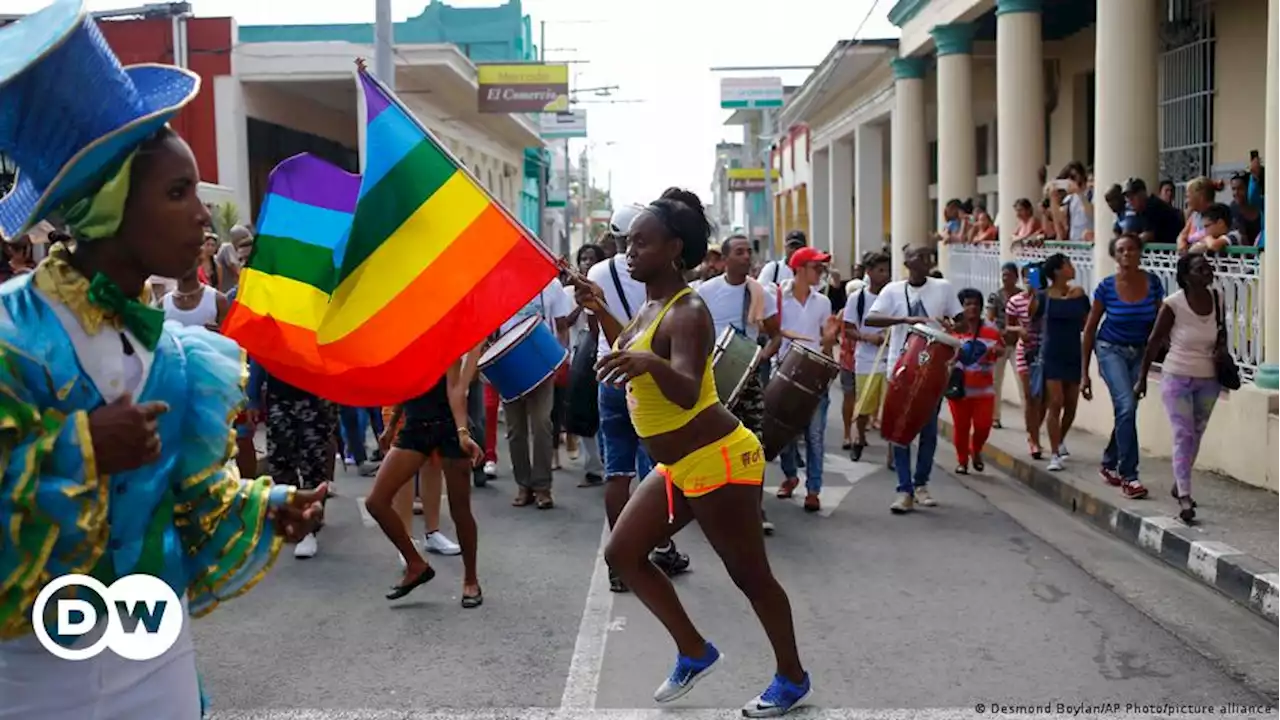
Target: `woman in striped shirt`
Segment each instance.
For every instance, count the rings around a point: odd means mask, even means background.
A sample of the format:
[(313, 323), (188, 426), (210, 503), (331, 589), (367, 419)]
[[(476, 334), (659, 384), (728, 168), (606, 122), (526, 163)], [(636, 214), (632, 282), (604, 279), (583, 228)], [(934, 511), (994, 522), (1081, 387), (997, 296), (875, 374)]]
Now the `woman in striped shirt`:
[(1033, 378), (1032, 361), (1038, 358), (1040, 337), (1039, 323), (1034, 321), (1031, 316), (1032, 301), (1038, 289), (1031, 275), (1032, 264), (1026, 264), (1021, 269), (1024, 290), (1009, 298), (1005, 306), (1006, 332), (1010, 339), (1016, 337), (1015, 358), (1015, 367), (1019, 380), (1023, 399), (1024, 419), (1027, 434), (1028, 452), (1034, 459), (1041, 460), (1040, 430), (1044, 417), (1042, 398), (1043, 392), (1043, 378)]
[(1111, 241), (1110, 252), (1116, 263), (1117, 273), (1102, 280), (1094, 290), (1094, 299), (1082, 341), (1083, 356), (1081, 393), (1087, 401), (1093, 399), (1089, 372), (1092, 355), (1096, 352), (1100, 374), (1110, 393), (1114, 412), (1114, 427), (1102, 460), (1100, 474), (1107, 483), (1121, 488), (1126, 497), (1135, 499), (1145, 497), (1148, 492), (1138, 479), (1139, 448), (1136, 424), (1137, 398), (1133, 389), (1139, 378), (1147, 342), (1164, 298), (1164, 288), (1158, 277), (1140, 268), (1143, 244), (1138, 235), (1124, 234)]

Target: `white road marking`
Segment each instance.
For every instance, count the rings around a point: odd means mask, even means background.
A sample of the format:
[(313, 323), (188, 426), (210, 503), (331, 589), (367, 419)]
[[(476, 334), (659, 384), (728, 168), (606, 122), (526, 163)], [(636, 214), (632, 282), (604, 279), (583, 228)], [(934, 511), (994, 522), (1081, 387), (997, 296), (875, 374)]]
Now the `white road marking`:
[[(822, 517), (829, 517), (851, 492), (852, 486), (871, 474), (883, 469), (882, 465), (875, 463), (854, 462), (843, 456), (830, 453), (824, 453), (824, 476), (831, 472), (839, 473), (845, 477), (849, 485), (824, 484), (821, 493), (821, 508), (817, 513)], [(791, 503), (803, 508), (804, 494), (802, 485), (792, 497)], [(776, 496), (779, 486), (770, 486), (765, 488), (766, 493), (772, 496)]]
[(376, 522), (369, 512), (365, 504), (366, 498), (362, 496), (355, 499), (361, 518), (362, 524), (366, 527), (370, 528), (378, 526)]
[[(741, 717), (740, 709), (576, 709), (534, 708), (476, 708), (440, 710), (304, 710), (214, 711), (209, 720), (724, 720)], [(801, 708), (785, 716), (797, 720), (984, 720), (992, 715), (978, 712), (971, 706), (957, 708), (891, 709)], [(1159, 714), (1148, 712), (1159, 708), (1136, 708), (1147, 712), (1123, 713), (1124, 705), (1109, 713), (1086, 713), (1094, 720), (1199, 720), (1203, 715), (1179, 714)], [(1258, 707), (1254, 712), (1227, 713), (1237, 720), (1272, 719), (1276, 716)], [(1038, 716), (1050, 720), (1072, 717), (1062, 712)], [(1220, 705), (1213, 705), (1213, 711), (1228, 710)]]
[[(613, 595), (609, 589), (608, 569), (603, 556), (609, 530), (606, 522), (602, 528), (600, 542), (581, 620), (560, 705), (560, 711), (591, 711), (595, 705), (607, 638), (610, 629), (613, 604)], [(505, 716), (513, 718), (533, 717), (520, 714)]]

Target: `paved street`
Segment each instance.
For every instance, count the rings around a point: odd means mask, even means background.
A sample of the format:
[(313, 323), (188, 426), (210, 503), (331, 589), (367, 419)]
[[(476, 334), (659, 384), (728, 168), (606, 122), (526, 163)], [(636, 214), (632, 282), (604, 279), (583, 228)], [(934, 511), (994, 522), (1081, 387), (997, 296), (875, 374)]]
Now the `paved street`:
[[(1036, 500), (1017, 521), (940, 470), (934, 474), (938, 507), (899, 518), (888, 513), (894, 482), (875, 447), (856, 465), (843, 457), (833, 412), (824, 513), (809, 516), (796, 504), (766, 499), (779, 532), (768, 541), (775, 570), (790, 593), (804, 660), (816, 683), (813, 717), (877, 718), (886, 709), (929, 710), (909, 717), (969, 717), (975, 704), (1120, 704), (1119, 708), (1093, 708), (1097, 714), (1132, 711), (1174, 714), (1205, 705), (1266, 704), (1225, 661), (1211, 661), (1122, 598), (1127, 594), (1178, 598), (1190, 581), (1163, 567), (1153, 576), (1139, 553), (1098, 535), (1122, 580), (1103, 584), (1023, 527), (1078, 522)], [(258, 588), (196, 624), (202, 676), (219, 720), (362, 718), (659, 718), (650, 694), (670, 669), (675, 650), (663, 630), (633, 596), (609, 594), (599, 553), (603, 523), (602, 490), (576, 488), (578, 472), (572, 462), (557, 476), (556, 509), (512, 508), (510, 471), (473, 494), (481, 535), (480, 575), (487, 602), (477, 611), (459, 608), (461, 559), (431, 557), (439, 576), (402, 602), (389, 603), (381, 596), (399, 575), (395, 551), (359, 509), (370, 480), (343, 476), (316, 559), (298, 562), (288, 553)], [(753, 615), (695, 526), (677, 537), (692, 557), (693, 571), (677, 580), (677, 588), (703, 632), (728, 656), (721, 669), (675, 706), (688, 718), (731, 717), (768, 682), (772, 669), (767, 643)], [(1205, 623), (1220, 622), (1271, 651), (1242, 664), (1267, 670), (1274, 688), (1276, 628), (1220, 598), (1208, 596), (1198, 613)], [(943, 444), (938, 459), (948, 467), (951, 447)], [(766, 484), (780, 480), (776, 463)]]

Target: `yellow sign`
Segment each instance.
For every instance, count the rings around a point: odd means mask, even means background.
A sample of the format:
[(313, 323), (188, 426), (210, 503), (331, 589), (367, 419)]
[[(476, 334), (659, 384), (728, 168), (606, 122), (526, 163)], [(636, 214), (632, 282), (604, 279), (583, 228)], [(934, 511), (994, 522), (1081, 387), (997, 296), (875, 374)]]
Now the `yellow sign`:
[(478, 95), (479, 111), (489, 113), (530, 113), (559, 112), (568, 110), (569, 102), (568, 87), (569, 83), (568, 66), (564, 64), (529, 64), (485, 64), (477, 67)]
[(523, 84), (548, 85), (565, 84), (569, 82), (568, 64), (555, 64), (551, 65), (530, 63), (528, 64), (485, 64), (477, 66), (477, 80), (480, 85), (500, 85)]
[[(765, 177), (763, 168), (731, 168), (727, 170), (727, 178), (733, 180), (754, 180), (763, 181)], [(775, 168), (772, 173), (772, 179), (776, 181), (779, 179), (779, 172)]]

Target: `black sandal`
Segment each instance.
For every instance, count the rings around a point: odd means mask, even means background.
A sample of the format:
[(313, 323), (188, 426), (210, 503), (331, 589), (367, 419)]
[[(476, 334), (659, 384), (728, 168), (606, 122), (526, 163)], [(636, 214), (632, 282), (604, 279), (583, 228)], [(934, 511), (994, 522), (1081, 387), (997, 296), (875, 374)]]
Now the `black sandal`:
[[(1181, 500), (1181, 496), (1178, 495), (1177, 489), (1175, 484), (1171, 489), (1171, 493), (1172, 497), (1176, 500)], [(1190, 497), (1192, 496), (1187, 496), (1187, 499), (1190, 500), (1190, 507), (1193, 509), (1198, 507), (1197, 503)], [(1192, 515), (1194, 516), (1194, 512)]]
[(864, 450), (867, 445), (863, 442), (857, 442), (852, 444), (850, 455), (851, 460), (855, 462), (860, 461)]
[(980, 455), (976, 455), (972, 461), (972, 466), (975, 472), (981, 473), (985, 471), (985, 464), (983, 460)]
[(481, 589), (478, 589), (476, 595), (469, 595), (463, 594), (461, 598), (461, 606), (465, 609), (472, 609), (480, 607), (483, 603), (483, 593)]
[(969, 475), (967, 464), (961, 464), (957, 465), (954, 472), (959, 475)]
[(428, 582), (434, 578), (436, 574), (432, 566), (428, 566), (425, 571), (419, 574), (414, 580), (407, 584), (392, 586), (391, 591), (385, 595), (386, 599), (391, 600), (396, 600), (405, 597), (418, 587)]

